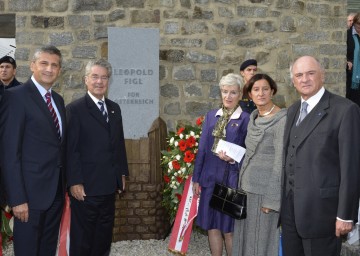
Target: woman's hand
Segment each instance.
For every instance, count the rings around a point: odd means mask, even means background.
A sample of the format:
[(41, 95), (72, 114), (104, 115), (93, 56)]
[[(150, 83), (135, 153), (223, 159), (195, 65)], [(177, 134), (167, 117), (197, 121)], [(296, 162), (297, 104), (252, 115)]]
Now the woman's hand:
[(232, 158), (226, 155), (226, 152), (222, 151), (219, 151), (218, 156), (221, 160), (223, 160), (232, 164), (235, 162)]
[(193, 193), (198, 196), (200, 196), (201, 191), (201, 187), (200, 187), (199, 183), (195, 182), (193, 182), (193, 188), (192, 186), (193, 190)]
[(349, 61), (347, 61), (348, 70), (352, 70), (353, 63)]

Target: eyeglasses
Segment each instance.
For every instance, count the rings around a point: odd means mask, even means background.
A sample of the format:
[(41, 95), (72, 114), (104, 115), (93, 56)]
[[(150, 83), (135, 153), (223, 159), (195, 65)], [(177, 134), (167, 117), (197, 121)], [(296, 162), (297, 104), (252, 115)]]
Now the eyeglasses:
[(98, 81), (100, 78), (102, 82), (103, 80), (104, 82), (109, 80), (109, 77), (107, 76), (101, 76), (101, 77), (97, 75), (91, 75), (90, 78), (92, 81)]

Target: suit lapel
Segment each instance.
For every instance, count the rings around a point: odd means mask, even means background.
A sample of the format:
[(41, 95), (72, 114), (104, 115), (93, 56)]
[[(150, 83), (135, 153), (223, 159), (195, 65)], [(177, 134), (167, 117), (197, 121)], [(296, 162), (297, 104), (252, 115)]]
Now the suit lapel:
[(299, 137), (299, 143), (302, 143), (309, 135), (319, 123), (327, 114), (326, 110), (329, 106), (329, 96), (330, 96), (329, 92), (325, 91), (324, 95), (322, 97), (319, 102), (315, 107), (309, 114), (306, 118), (309, 118), (306, 122), (304, 127), (302, 127), (302, 131)]
[(54, 121), (49, 110), (45, 101), (39, 91), (33, 83), (32, 80), (29, 86), (31, 97), (35, 103), (37, 105), (48, 121), (51, 128), (52, 129), (55, 136), (58, 137), (58, 134), (55, 126)]
[(92, 115), (100, 124), (104, 126), (104, 128), (108, 129), (108, 124), (105, 119), (100, 110), (96, 105), (95, 103), (87, 93), (86, 92), (85, 99), (86, 103), (89, 110), (90, 115)]
[(108, 110), (108, 114), (110, 130), (111, 135), (112, 137), (115, 133), (115, 122), (116, 124), (115, 117), (115, 108), (114, 110), (113, 106), (109, 100), (105, 98), (105, 102)]
[[(301, 102), (300, 100), (296, 102), (295, 102), (293, 106), (292, 106), (288, 109), (286, 127), (285, 125), (284, 140), (286, 142), (290, 141), (289, 140), (291, 129), (292, 126), (295, 121), (296, 116), (298, 111), (300, 107)], [(287, 146), (287, 142), (285, 146), (284, 144), (284, 149), (286, 149), (288, 145)], [(285, 153), (285, 150), (284, 151)]]
[(52, 96), (56, 105), (57, 108), (60, 115), (62, 127), (62, 132), (61, 141), (63, 141), (65, 137), (66, 124), (65, 109), (63, 105), (61, 99), (60, 101), (60, 97), (56, 92), (52, 91)]

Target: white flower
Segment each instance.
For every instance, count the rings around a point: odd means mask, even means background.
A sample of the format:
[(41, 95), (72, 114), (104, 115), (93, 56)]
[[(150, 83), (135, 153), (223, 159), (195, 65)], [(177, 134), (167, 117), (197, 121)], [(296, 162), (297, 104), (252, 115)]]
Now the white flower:
[(174, 157), (179, 161), (181, 158), (181, 156), (179, 154)]
[(185, 179), (188, 179), (188, 175), (187, 176), (186, 174)]
[(168, 173), (170, 174), (171, 173), (171, 169), (168, 169)]
[(183, 139), (184, 135), (182, 133), (179, 135), (180, 139)]
[(186, 168), (184, 167), (183, 166), (180, 170), (183, 172), (181, 173), (185, 173), (186, 172)]
[(190, 134), (191, 136), (195, 136), (195, 133), (192, 131), (190, 131)]
[(191, 163), (186, 163), (186, 164), (189, 168), (191, 165)]
[(199, 135), (195, 135), (195, 139), (196, 137), (197, 139), (201, 137)]
[(175, 172), (174, 175), (175, 177), (178, 176), (177, 172)]
[(176, 181), (172, 181), (171, 184), (174, 186), (176, 183)]
[(177, 185), (176, 187), (174, 184), (173, 189), (177, 189)]
[(173, 138), (175, 137), (172, 137), (169, 142), (170, 146), (171, 145), (173, 144), (175, 139)]
[(185, 137), (187, 140), (190, 136), (191, 135), (186, 135)]
[(173, 167), (172, 162), (171, 160), (168, 164), (169, 169), (172, 170), (173, 170)]
[(175, 141), (174, 144), (175, 147), (179, 146), (178, 145), (178, 141)]
[(198, 142), (196, 142), (195, 144), (196, 148), (198, 146)]
[(182, 170), (181, 169), (177, 172), (180, 176), (182, 174)]

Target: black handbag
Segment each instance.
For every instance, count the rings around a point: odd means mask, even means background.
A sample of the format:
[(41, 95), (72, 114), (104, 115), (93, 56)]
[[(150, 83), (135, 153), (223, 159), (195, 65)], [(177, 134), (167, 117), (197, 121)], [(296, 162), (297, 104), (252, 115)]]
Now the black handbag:
[(244, 191), (237, 189), (231, 188), (226, 186), (224, 181), (227, 180), (228, 172), (228, 165), (227, 163), (222, 183), (216, 183), (214, 189), (210, 202), (210, 207), (230, 216), (233, 218), (238, 220), (246, 218), (246, 213), (247, 195)]

